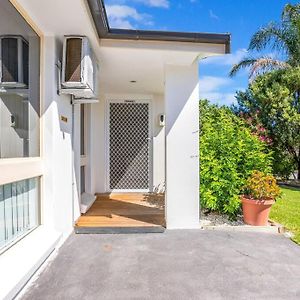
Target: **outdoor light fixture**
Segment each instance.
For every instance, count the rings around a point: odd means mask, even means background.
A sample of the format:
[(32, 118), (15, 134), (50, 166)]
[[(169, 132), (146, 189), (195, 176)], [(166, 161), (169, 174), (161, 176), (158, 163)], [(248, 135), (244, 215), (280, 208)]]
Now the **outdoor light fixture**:
[(165, 125), (165, 115), (164, 114), (160, 114), (159, 117), (159, 125), (160, 127), (164, 127)]

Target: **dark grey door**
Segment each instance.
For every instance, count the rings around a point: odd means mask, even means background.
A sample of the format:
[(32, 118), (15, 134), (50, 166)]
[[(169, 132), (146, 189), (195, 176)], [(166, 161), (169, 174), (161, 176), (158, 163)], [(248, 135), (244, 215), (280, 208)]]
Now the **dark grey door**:
[(150, 150), (149, 127), (149, 103), (125, 102), (127, 101), (119, 103), (111, 102), (109, 105), (109, 186), (110, 190), (149, 190), (149, 154)]

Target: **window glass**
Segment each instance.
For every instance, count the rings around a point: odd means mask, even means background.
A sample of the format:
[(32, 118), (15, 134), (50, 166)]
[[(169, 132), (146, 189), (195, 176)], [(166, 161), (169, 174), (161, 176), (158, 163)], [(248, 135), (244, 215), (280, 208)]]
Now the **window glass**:
[(85, 176), (85, 166), (81, 166), (80, 171), (80, 176), (81, 194), (86, 192), (85, 185), (86, 187)]
[(8, 0), (0, 0), (0, 158), (36, 157), (40, 155), (40, 89), (39, 85), (40, 71), (40, 40), (38, 36), (12, 5)]
[(39, 178), (32, 178), (0, 186), (0, 249), (10, 244), (20, 237), (39, 225), (39, 213), (38, 215), (39, 207)]
[(86, 105), (82, 104), (80, 106), (80, 153), (81, 155), (85, 155), (85, 142), (86, 144), (85, 137), (85, 106)]

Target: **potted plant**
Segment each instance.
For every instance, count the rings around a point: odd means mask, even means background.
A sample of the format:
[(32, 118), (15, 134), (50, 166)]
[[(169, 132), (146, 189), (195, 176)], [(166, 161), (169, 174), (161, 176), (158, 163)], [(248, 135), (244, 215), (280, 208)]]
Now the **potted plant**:
[(244, 190), (244, 195), (241, 196), (243, 212), (244, 222), (247, 224), (257, 226), (266, 226), (268, 223), (269, 215), (271, 208), (275, 201), (280, 195), (280, 190), (276, 182), (274, 176), (263, 173), (255, 170), (247, 181)]

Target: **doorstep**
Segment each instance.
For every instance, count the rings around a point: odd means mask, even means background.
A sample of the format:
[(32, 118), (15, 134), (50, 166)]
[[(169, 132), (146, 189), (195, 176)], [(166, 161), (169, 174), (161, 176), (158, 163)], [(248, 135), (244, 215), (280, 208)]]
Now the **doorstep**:
[(161, 233), (165, 231), (164, 208), (157, 204), (155, 206), (152, 202), (158, 201), (159, 202), (163, 200), (159, 199), (154, 199), (152, 195), (141, 193), (112, 193), (110, 194), (98, 194), (96, 200), (87, 212), (81, 215), (75, 223), (74, 230), (76, 234), (100, 234), (151, 233)]
[(135, 234), (156, 233), (163, 233), (166, 229), (165, 227), (161, 226), (147, 226), (119, 227), (110, 227), (106, 226), (100, 227), (85, 227), (75, 226), (74, 230), (76, 234)]

